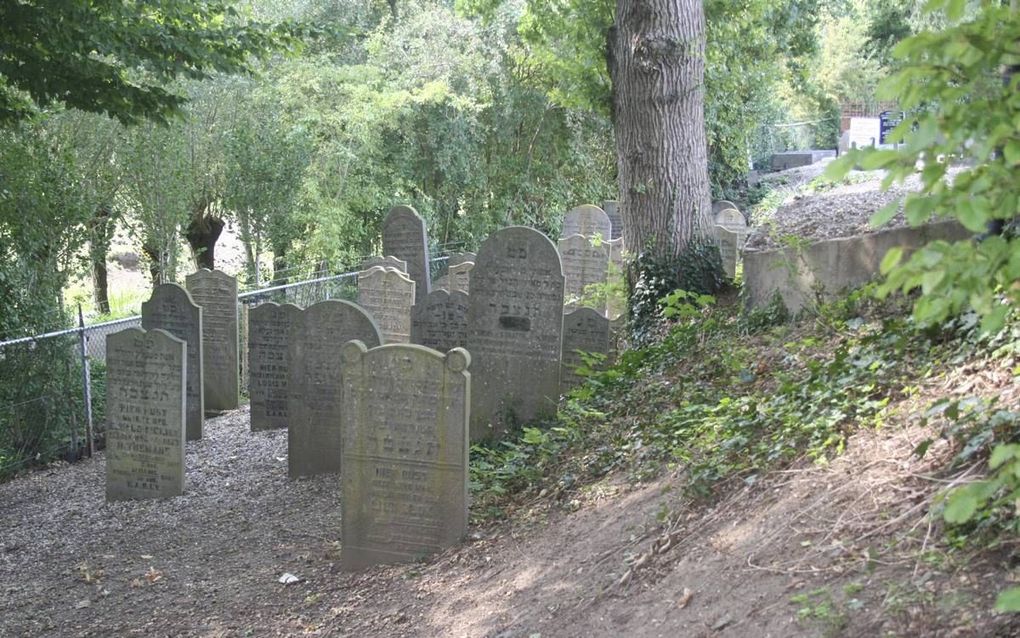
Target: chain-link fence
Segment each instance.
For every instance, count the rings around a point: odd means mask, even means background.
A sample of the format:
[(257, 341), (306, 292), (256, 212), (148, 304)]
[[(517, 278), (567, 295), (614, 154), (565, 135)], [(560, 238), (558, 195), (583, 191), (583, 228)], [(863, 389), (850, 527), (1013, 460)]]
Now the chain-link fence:
[[(79, 311), (79, 326), (0, 342), (0, 480), (29, 466), (63, 457), (69, 460), (76, 460), (103, 446), (105, 427), (105, 371), (106, 339), (110, 334), (141, 325), (141, 316), (135, 316), (86, 326)], [(247, 310), (265, 302), (291, 303), (303, 308), (318, 302), (331, 299), (357, 300), (357, 270), (243, 292), (238, 294), (241, 355), (241, 392), (246, 393)], [(431, 277), (435, 279), (445, 274), (446, 256), (431, 259)]]

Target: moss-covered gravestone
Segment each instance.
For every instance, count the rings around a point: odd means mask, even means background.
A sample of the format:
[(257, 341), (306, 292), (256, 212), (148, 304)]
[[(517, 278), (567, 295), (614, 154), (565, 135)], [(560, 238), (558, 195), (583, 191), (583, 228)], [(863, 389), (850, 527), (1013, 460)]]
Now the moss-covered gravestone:
[(558, 249), (561, 257), (565, 283), (565, 304), (570, 308), (578, 306), (585, 297), (587, 287), (593, 284), (606, 284), (610, 255), (610, 245), (606, 242), (591, 239), (581, 235), (573, 235), (558, 241)]
[(604, 241), (612, 238), (612, 225), (607, 213), (597, 206), (588, 204), (576, 207), (565, 214), (560, 235), (564, 238), (577, 234), (590, 238), (599, 235)]
[(564, 315), (562, 362), (561, 392), (565, 393), (584, 381), (584, 377), (578, 374), (578, 369), (584, 367), (594, 371), (602, 367), (607, 359), (603, 358), (601, 363), (592, 362), (590, 367), (581, 353), (593, 354), (608, 357), (610, 348), (610, 321), (598, 312), (590, 308), (581, 308)]
[(186, 287), (194, 302), (202, 307), (203, 367), (204, 404), (206, 409), (215, 410), (237, 409), (239, 403), (239, 353), (238, 330), (237, 279), (218, 270), (201, 269), (186, 276)]
[(467, 531), (468, 495), (468, 418), (470, 402), (470, 355), (460, 348), (445, 354), (418, 345), (396, 344), (367, 349), (363, 342), (348, 342), (343, 349), (342, 535), (341, 564), (344, 569), (358, 569), (381, 563), (408, 562), (456, 544)]
[(415, 303), (415, 283), (405, 273), (393, 268), (376, 266), (366, 271), (360, 272), (358, 276), (358, 304), (374, 318), (382, 333), (384, 343), (409, 343), (411, 332), (411, 310)]
[(449, 293), (444, 290), (433, 290), (424, 300), (416, 304), (412, 312), (412, 343), (425, 346), (444, 352), (457, 347), (464, 347), (466, 343), (469, 296), (460, 292)]

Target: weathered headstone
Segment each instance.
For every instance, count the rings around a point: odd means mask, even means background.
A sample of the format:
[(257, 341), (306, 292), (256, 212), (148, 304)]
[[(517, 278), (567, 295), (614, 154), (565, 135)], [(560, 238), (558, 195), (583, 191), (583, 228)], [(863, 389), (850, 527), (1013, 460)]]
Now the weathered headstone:
[(129, 328), (107, 337), (106, 413), (107, 417), (106, 478), (106, 500), (117, 500), (173, 497), (183, 493), (185, 472), (185, 442), (187, 346), (185, 342), (162, 330), (145, 331), (138, 328)]
[(462, 252), (460, 253), (454, 253), (449, 256), (446, 263), (448, 268), (466, 262), (476, 262), (476, 254), (472, 252)]
[(372, 315), (382, 332), (384, 343), (409, 343), (411, 331), (411, 310), (415, 301), (415, 283), (402, 272), (393, 268), (377, 266), (358, 274), (358, 304)]
[(361, 271), (367, 271), (373, 267), (380, 266), (390, 268), (394, 268), (405, 273), (407, 272), (407, 261), (398, 258), (391, 255), (389, 256), (371, 256), (362, 263)]
[(565, 282), (565, 302), (568, 307), (576, 307), (585, 295), (585, 287), (594, 284), (606, 284), (610, 257), (610, 247), (608, 243), (598, 240), (593, 241), (583, 235), (573, 235), (558, 241), (558, 249), (560, 254)]
[(716, 226), (715, 229), (724, 270), (727, 276), (731, 279), (735, 277), (739, 251), (742, 235), (721, 226)]
[(457, 264), (449, 267), (447, 275), (447, 285), (446, 289), (451, 292), (460, 292), (468, 294), (470, 287), (470, 273), (474, 266), (474, 262), (469, 261)]
[(203, 376), (205, 407), (211, 410), (225, 410), (236, 409), (239, 404), (239, 361), (237, 279), (218, 270), (201, 269), (186, 276), (186, 287), (195, 303), (202, 307)]
[(718, 215), (721, 211), (729, 209), (739, 210), (737, 206), (732, 202), (728, 200), (719, 200), (712, 203), (712, 215)]
[(471, 434), (473, 440), (501, 434), (515, 419), (519, 422), (555, 413), (558, 398), (564, 279), (559, 255), (554, 244), (542, 233), (527, 227), (509, 227), (498, 231), (485, 240), (478, 252), (476, 264), (471, 274), (471, 292), (469, 300), (467, 345), (474, 359)]
[(416, 298), (423, 298), (430, 290), (431, 277), (427, 235), (425, 222), (413, 208), (401, 205), (391, 209), (383, 222), (382, 238), (384, 254), (394, 256), (407, 262), (407, 273), (416, 285)]
[(612, 224), (605, 211), (595, 205), (583, 205), (574, 208), (565, 214), (560, 236), (565, 238), (577, 234), (589, 237), (600, 236), (604, 241), (612, 238)]
[(343, 347), (342, 470), (342, 532), (341, 565), (344, 569), (360, 569), (374, 564), (412, 561), (456, 544), (467, 531), (468, 497), (468, 420), (470, 401), (470, 357), (464, 349), (455, 349), (445, 354), (420, 346), (400, 344), (369, 349), (358, 341), (348, 343)]
[(610, 220), (611, 226), (611, 237), (606, 239), (616, 240), (622, 238), (623, 232), (623, 223), (622, 216), (619, 211), (619, 202), (615, 200), (607, 200), (603, 202), (603, 209)]
[(584, 381), (584, 377), (577, 374), (577, 369), (586, 363), (579, 352), (598, 354), (608, 357), (610, 350), (610, 321), (592, 308), (580, 308), (564, 315), (561, 384), (561, 392), (566, 392)]
[(288, 364), (288, 348), (302, 313), (301, 309), (291, 304), (280, 305), (270, 302), (252, 308), (249, 312), (249, 366), (250, 426), (252, 431), (257, 431), (287, 427), (289, 419), (288, 404), (288, 385), (290, 381), (290, 368)]
[(307, 476), (340, 471), (341, 428), (340, 424), (342, 367), (341, 349), (345, 342), (356, 339), (374, 347), (382, 344), (382, 336), (373, 318), (356, 304), (340, 300), (327, 300), (306, 308), (298, 319), (288, 350), (288, 468), (290, 477)]
[(720, 211), (715, 216), (715, 224), (726, 228), (732, 232), (746, 234), (748, 227), (745, 217), (737, 209), (731, 208)]
[(412, 312), (412, 325), (411, 342), (443, 352), (466, 345), (467, 325), (467, 317), (469, 296), (461, 292), (448, 293), (444, 290), (434, 290), (426, 298), (415, 305)]
[(156, 286), (148, 301), (141, 303), (142, 328), (146, 330), (161, 329), (186, 342), (187, 346), (187, 375), (186, 379), (187, 399), (186, 440), (198, 440), (202, 438), (204, 411), (203, 348), (203, 319), (202, 308), (194, 302), (187, 290), (175, 283), (167, 283)]

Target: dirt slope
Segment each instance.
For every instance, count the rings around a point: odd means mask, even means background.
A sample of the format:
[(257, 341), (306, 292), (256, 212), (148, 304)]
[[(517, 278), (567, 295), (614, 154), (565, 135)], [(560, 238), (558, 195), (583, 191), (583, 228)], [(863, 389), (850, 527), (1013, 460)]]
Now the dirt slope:
[[(284, 432), (249, 434), (245, 410), (208, 421), (206, 440), (188, 443), (189, 483), (186, 496), (168, 501), (108, 504), (103, 501), (103, 456), (71, 466), (57, 466), (0, 485), (0, 636), (242, 636), (680, 636), (965, 636), (1018, 635), (1020, 623), (987, 611), (1009, 573), (1003, 564), (929, 564), (922, 549), (933, 543), (925, 514), (938, 448), (921, 462), (910, 453), (925, 433), (917, 427), (895, 433), (865, 432), (852, 439), (848, 453), (827, 467), (805, 466), (778, 473), (708, 508), (692, 509), (677, 500), (677, 476), (634, 487), (618, 476), (573, 495), (540, 497), (522, 506), (512, 522), (473, 530), (470, 541), (424, 564), (378, 568), (355, 574), (338, 571), (339, 489), (337, 476), (290, 482), (286, 477)], [(284, 586), (277, 579), (286, 572), (303, 579)]]

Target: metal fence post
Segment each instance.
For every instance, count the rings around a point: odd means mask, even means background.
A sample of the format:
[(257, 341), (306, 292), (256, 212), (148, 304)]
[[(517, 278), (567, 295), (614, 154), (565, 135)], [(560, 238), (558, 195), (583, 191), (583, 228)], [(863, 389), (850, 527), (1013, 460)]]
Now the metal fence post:
[(87, 452), (90, 458), (93, 456), (94, 450), (93, 423), (91, 392), (90, 370), (87, 352), (87, 341), (82, 309), (81, 304), (78, 304), (79, 332), (79, 341), (82, 365), (84, 406), (86, 421), (85, 420), (87, 445)]

